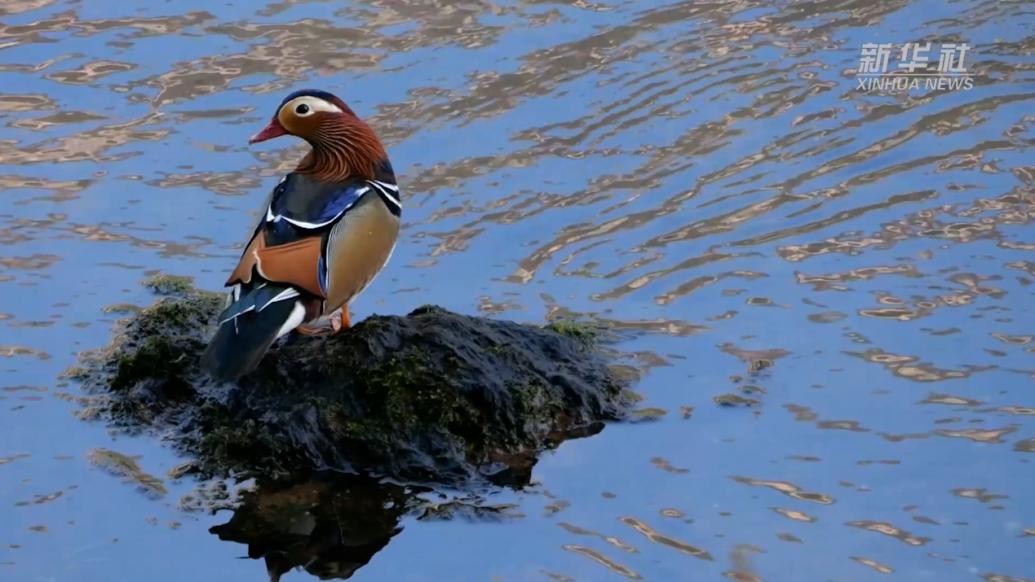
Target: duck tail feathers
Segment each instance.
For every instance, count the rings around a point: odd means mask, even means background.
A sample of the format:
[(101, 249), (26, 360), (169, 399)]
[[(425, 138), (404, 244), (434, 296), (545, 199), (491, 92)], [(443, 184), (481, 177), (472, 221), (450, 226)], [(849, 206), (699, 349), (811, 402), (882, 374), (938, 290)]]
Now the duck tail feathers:
[(263, 283), (242, 293), (235, 290), (231, 295), (231, 302), (220, 316), (219, 325), (202, 358), (202, 364), (215, 379), (223, 381), (234, 380), (255, 369), (262, 358), (276, 339), (292, 330), (304, 321), (306, 310), (298, 291), (291, 287), (269, 283)]

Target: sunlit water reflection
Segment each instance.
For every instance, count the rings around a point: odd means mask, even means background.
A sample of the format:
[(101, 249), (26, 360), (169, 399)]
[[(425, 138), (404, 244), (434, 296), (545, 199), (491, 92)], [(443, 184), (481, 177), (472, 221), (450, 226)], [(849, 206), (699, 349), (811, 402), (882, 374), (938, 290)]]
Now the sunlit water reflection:
[[(57, 378), (79, 351), (106, 344), (120, 304), (147, 304), (153, 298), (138, 282), (155, 271), (191, 275), (205, 288), (220, 285), (266, 192), (303, 151), (300, 145), (244, 146), (286, 90), (312, 85), (339, 93), (385, 137), (407, 193), (404, 234), (390, 266), (355, 306), (356, 314), (403, 313), (425, 302), (532, 323), (567, 314), (598, 319), (621, 331), (625, 363), (640, 370), (641, 415), (592, 437), (567, 443), (537, 464), (530, 489), (492, 491), (484, 502), (514, 507), (501, 519), (419, 519), (413, 514), (369, 516), (375, 552), (356, 580), (730, 579), (741, 580), (1018, 580), (1034, 578), (1035, 320), (1032, 315), (1035, 109), (1035, 7), (1021, 2), (682, 2), (653, 5), (630, 2), (276, 2), (261, 7), (229, 4), (12, 0), (0, 4), (0, 364), (0, 578), (7, 580), (258, 580), (264, 566), (206, 530), (229, 519), (183, 509), (194, 484), (165, 476), (180, 460), (151, 436), (129, 437), (74, 418), (78, 388)], [(855, 75), (863, 42), (969, 42), (974, 89), (887, 94), (857, 90)], [(162, 486), (150, 487), (97, 463), (98, 451), (118, 451)]]

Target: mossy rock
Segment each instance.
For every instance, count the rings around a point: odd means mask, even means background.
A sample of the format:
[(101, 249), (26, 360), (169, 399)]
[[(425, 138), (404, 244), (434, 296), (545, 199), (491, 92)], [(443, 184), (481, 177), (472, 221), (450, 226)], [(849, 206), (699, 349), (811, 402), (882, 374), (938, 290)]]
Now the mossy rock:
[(157, 274), (143, 281), (143, 285), (149, 288), (158, 295), (181, 295), (189, 293), (194, 290), (193, 277), (167, 274)]
[(405, 316), (372, 316), (339, 335), (324, 337), (292, 336), (269, 352), (256, 371), (233, 383), (217, 383), (198, 364), (223, 301), (222, 295), (186, 288), (123, 320), (111, 347), (84, 358), (84, 369), (77, 374), (90, 392), (107, 394), (106, 416), (114, 425), (154, 429), (191, 456), (202, 474), (286, 477), (323, 470), (364, 473), (406, 480), (454, 484), (482, 476), (497, 482), (525, 481), (538, 453), (567, 438), (594, 433), (608, 420), (622, 417), (627, 404), (621, 382), (608, 370), (607, 361), (587, 334), (456, 314), (437, 307), (422, 307)]

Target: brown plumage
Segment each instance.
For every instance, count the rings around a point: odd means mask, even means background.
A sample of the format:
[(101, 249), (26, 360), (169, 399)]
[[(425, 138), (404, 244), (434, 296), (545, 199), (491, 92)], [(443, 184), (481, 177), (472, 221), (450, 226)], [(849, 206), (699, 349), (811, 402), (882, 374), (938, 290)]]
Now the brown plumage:
[(367, 179), (374, 179), (376, 174), (375, 165), (388, 157), (380, 141), (368, 125), (356, 117), (343, 117), (328, 119), (322, 127), (317, 127), (311, 134), (312, 151), (306, 155), (296, 168), (296, 172), (311, 174), (319, 179), (329, 181), (339, 180), (347, 176), (358, 176)]

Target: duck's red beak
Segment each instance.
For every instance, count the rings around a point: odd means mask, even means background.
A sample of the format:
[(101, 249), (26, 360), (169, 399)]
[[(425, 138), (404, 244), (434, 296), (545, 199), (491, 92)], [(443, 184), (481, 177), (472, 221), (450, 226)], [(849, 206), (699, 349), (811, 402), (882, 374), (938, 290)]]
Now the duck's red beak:
[(287, 130), (282, 126), (275, 116), (266, 127), (254, 135), (249, 140), (249, 144), (253, 144), (265, 141), (287, 134)]

